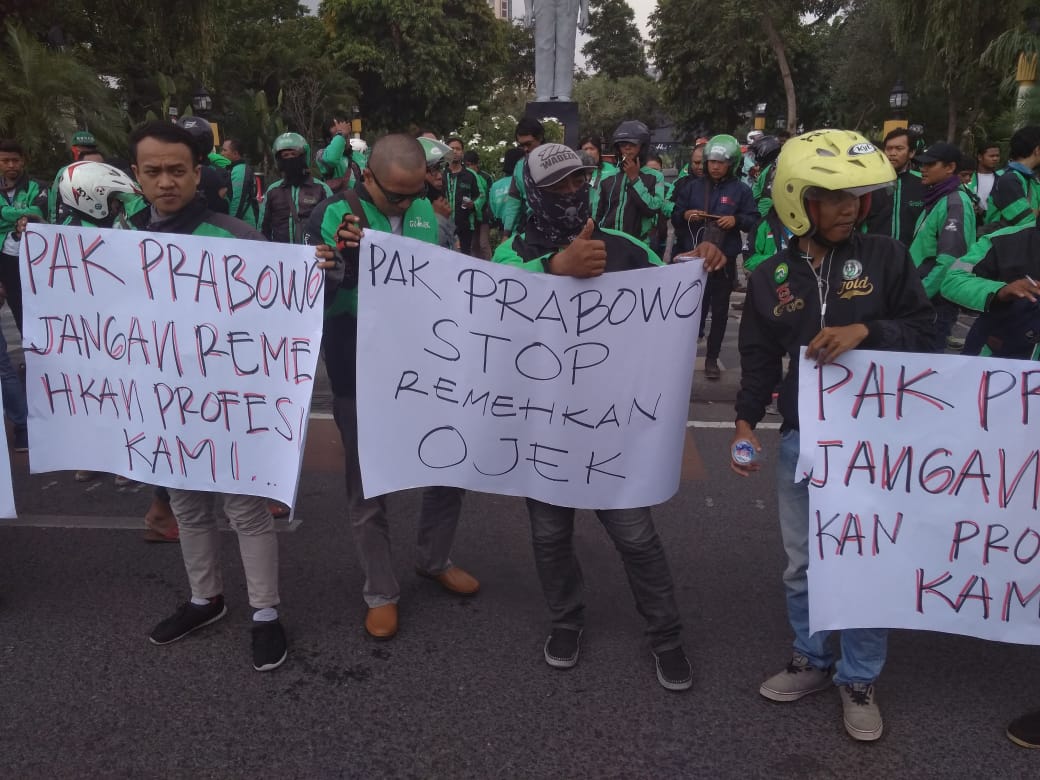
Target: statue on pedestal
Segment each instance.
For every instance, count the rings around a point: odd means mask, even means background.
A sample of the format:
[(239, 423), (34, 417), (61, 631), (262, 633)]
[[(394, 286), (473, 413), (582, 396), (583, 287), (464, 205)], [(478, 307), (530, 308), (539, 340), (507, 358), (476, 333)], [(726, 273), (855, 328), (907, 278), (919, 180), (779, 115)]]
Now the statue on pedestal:
[(578, 30), (586, 31), (589, 15), (588, 0), (525, 0), (525, 25), (534, 26), (536, 102), (556, 101), (570, 102), (573, 78), (576, 36)]

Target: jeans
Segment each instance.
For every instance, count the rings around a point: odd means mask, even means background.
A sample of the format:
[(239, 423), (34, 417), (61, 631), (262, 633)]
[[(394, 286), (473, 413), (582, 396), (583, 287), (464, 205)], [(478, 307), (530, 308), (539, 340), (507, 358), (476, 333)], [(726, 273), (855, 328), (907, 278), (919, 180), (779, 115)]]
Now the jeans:
[[(649, 508), (595, 511), (621, 556), (638, 611), (647, 622), (647, 635), (654, 651), (662, 652), (681, 645), (681, 623), (674, 595), (674, 586), (662, 544), (654, 526)], [(532, 530), (532, 539), (535, 562), (554, 628), (582, 629), (584, 621), (583, 577), (573, 546), (574, 509), (548, 504), (528, 497), (527, 503)]]
[[(334, 399), (334, 416), (344, 448), (348, 519), (351, 523), (357, 554), (365, 575), (363, 597), (369, 608), (398, 603), (401, 588), (394, 574), (384, 496), (364, 497), (359, 456), (356, 399), (338, 395)], [(464, 489), (452, 487), (428, 487), (423, 489), (418, 532), (416, 567), (425, 574), (440, 575), (453, 565), (449, 557), (461, 511)]]
[[(828, 647), (829, 631), (809, 633), (809, 600), (807, 574), (809, 559), (809, 534), (810, 520), (808, 479), (797, 483), (793, 482), (799, 451), (799, 431), (790, 429), (782, 435), (776, 473), (779, 517), (783, 542), (788, 560), (783, 577), (785, 586), (789, 622), (795, 635), (794, 651), (807, 657), (811, 665), (819, 669), (829, 668), (835, 661), (834, 654)], [(878, 677), (886, 660), (888, 629), (844, 629), (840, 633), (841, 659), (837, 661), (834, 682), (839, 685), (861, 682), (870, 683)]]
[(171, 508), (177, 518), (180, 531), (180, 546), (193, 597), (208, 599), (223, 593), (223, 584), (219, 564), (219, 533), (214, 512), (214, 506), (218, 496), (222, 496), (224, 512), (237, 535), (250, 603), (255, 610), (279, 605), (278, 578), (278, 542), (267, 498), (232, 494), (222, 494), (193, 490), (169, 489)]
[(0, 329), (0, 391), (2, 395), (4, 411), (16, 431), (25, 431), (27, 424), (27, 401), (25, 391), (20, 378), (9, 356), (7, 343)]

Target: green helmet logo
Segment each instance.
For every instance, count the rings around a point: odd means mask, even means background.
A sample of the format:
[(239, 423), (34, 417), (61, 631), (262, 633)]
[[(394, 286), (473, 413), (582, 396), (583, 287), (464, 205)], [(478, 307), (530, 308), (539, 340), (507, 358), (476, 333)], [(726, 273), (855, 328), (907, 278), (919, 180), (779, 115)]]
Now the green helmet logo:
[(273, 152), (277, 158), (279, 152), (287, 150), (294, 150), (300, 152), (305, 158), (308, 165), (310, 164), (310, 146), (303, 136), (294, 132), (287, 132), (277, 137), (273, 145)]

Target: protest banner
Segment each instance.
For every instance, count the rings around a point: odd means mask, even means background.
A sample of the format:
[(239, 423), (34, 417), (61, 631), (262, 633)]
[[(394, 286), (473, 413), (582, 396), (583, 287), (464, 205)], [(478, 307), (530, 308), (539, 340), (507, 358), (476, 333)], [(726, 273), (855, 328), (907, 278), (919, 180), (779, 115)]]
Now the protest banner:
[(487, 492), (531, 497), (560, 505), (584, 508), (622, 508), (652, 505), (666, 500), (678, 490), (704, 279), (701, 262), (605, 274), (592, 280), (559, 277), (481, 261), (409, 239), (369, 231), (361, 246), (358, 335), (358, 416), (361, 466), (366, 497), (423, 485), (457, 486)]
[(1040, 644), (1040, 406), (1040, 365), (1034, 362), (981, 357), (863, 351), (846, 352), (835, 364), (819, 367), (803, 357), (800, 367), (800, 461), (796, 474), (810, 473), (809, 584), (811, 630), (875, 627), (927, 629), (1010, 642)]
[(36, 472), (79, 469), (114, 472), (148, 484), (263, 496), (294, 503), (321, 335), (324, 276), (310, 247), (197, 236), (39, 225), (30, 225), (23, 238), (20, 258), (25, 312), (23, 340), (28, 386), (31, 471)]

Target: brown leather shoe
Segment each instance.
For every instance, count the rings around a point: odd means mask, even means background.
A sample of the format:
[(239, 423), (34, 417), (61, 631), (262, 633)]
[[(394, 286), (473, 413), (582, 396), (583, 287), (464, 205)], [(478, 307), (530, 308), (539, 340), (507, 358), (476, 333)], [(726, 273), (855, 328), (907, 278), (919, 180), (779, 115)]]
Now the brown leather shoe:
[(417, 569), (417, 573), (424, 577), (437, 581), (444, 589), (454, 594), (466, 596), (474, 595), (479, 591), (480, 583), (469, 573), (457, 566), (452, 566), (440, 574), (434, 575)]
[(366, 630), (373, 638), (382, 640), (391, 639), (398, 631), (398, 612), (396, 604), (387, 604), (377, 607), (368, 609), (364, 625)]

